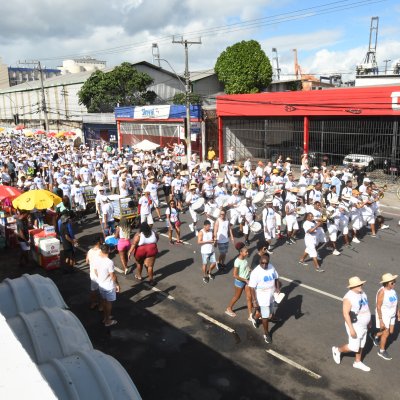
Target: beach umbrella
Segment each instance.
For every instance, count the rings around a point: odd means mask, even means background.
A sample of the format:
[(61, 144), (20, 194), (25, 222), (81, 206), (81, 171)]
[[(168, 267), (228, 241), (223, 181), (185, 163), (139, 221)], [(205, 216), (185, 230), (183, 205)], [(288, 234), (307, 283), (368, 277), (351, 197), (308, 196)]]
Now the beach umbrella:
[(23, 210), (31, 210), (36, 209), (41, 210), (49, 208), (60, 203), (62, 200), (61, 198), (48, 190), (41, 189), (39, 190), (30, 190), (22, 194), (13, 200), (12, 203), (14, 207)]
[(2, 201), (7, 198), (13, 199), (13, 198), (17, 197), (22, 194), (22, 192), (16, 188), (14, 187), (4, 185), (0, 185), (0, 201)]

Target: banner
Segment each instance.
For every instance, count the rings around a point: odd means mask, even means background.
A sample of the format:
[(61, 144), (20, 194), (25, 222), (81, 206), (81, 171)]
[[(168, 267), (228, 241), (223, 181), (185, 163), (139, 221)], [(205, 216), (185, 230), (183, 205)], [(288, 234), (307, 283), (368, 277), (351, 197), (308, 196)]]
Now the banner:
[(170, 105), (161, 105), (159, 106), (152, 106), (134, 107), (134, 113), (133, 118), (136, 119), (160, 119), (164, 120), (169, 118), (170, 112)]

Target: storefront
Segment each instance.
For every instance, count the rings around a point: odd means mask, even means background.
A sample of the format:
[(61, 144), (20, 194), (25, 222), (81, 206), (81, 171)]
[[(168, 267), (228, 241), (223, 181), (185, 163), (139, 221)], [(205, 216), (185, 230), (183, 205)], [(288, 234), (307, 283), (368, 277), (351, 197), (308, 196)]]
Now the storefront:
[(397, 158), (399, 153), (400, 135), (399, 121), (400, 117), (400, 86), (352, 88), (321, 90), (305, 92), (283, 92), (217, 96), (218, 140), (219, 155), (225, 160), (229, 147), (233, 148), (236, 159), (256, 158), (267, 159), (282, 153), (288, 152), (299, 158), (302, 152), (312, 153), (317, 157), (327, 157), (334, 163), (340, 163), (346, 154), (362, 151), (367, 154), (378, 150), (381, 157)]
[[(186, 136), (185, 127), (186, 110), (185, 106), (179, 105), (156, 105), (158, 106), (128, 107), (120, 107), (115, 109), (115, 118), (117, 122), (119, 148), (127, 145), (132, 146), (146, 139), (163, 147), (167, 145), (171, 145), (175, 142), (183, 142)], [(193, 104), (190, 108), (192, 152), (200, 154), (201, 150), (201, 107)]]

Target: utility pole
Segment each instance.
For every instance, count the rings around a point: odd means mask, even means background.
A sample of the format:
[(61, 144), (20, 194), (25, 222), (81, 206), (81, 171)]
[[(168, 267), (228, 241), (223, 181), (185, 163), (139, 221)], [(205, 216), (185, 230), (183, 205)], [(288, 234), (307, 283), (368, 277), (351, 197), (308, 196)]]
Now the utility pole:
[(42, 99), (42, 110), (44, 114), (44, 117), (45, 131), (49, 132), (49, 125), (47, 109), (45, 92), (44, 87), (43, 80), (43, 71), (41, 66), (41, 62), (37, 60), (28, 60), (30, 61), (25, 60), (24, 62), (19, 61), (19, 64), (26, 65), (33, 65), (31, 64), (37, 65), (37, 68), (39, 72), (40, 83), (41, 87)]
[(392, 60), (388, 59), (386, 59), (382, 61), (385, 63), (385, 75), (387, 75), (387, 67), (388, 63)]
[(201, 38), (197, 41), (190, 41), (181, 39), (177, 41), (174, 36), (172, 43), (176, 43), (183, 44), (185, 49), (185, 96), (186, 118), (186, 133), (187, 155), (187, 162), (191, 159), (191, 132), (190, 111), (190, 91), (191, 93), (190, 82), (189, 62), (188, 57), (188, 46), (194, 44), (201, 44)]

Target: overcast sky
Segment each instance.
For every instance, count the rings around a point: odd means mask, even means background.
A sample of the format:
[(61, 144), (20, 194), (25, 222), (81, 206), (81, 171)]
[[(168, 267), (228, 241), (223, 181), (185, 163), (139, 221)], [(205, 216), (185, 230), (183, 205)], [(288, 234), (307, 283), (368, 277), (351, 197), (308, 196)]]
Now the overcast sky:
[[(196, 40), (201, 37), (202, 45), (191, 45), (189, 53), (190, 70), (212, 69), (218, 56), (227, 46), (242, 40), (254, 39), (259, 41), (270, 59), (272, 46), (278, 49), (283, 79), (293, 74), (293, 49), (297, 47), (299, 60), (303, 72), (316, 74), (343, 73), (346, 81), (354, 71), (355, 65), (363, 60), (368, 47), (370, 21), (373, 16), (380, 16), (377, 56), (380, 69), (384, 69), (384, 60), (392, 60), (388, 65), (400, 60), (400, 3), (396, 0), (346, 0), (342, 1), (310, 0), (303, 2), (292, 0), (232, 0), (226, 1), (206, 0), (78, 0), (15, 0), (2, 2), (1, 9), (3, 18), (0, 27), (0, 56), (5, 64), (16, 67), (18, 60), (41, 59), (46, 66), (54, 67), (62, 64), (62, 60), (87, 55), (106, 61), (108, 66), (114, 66), (124, 61), (135, 62), (144, 60), (152, 62), (152, 43), (158, 43), (160, 56), (168, 61), (180, 73), (184, 68), (184, 49), (182, 45), (172, 43), (172, 35), (181, 35), (190, 40)], [(170, 69), (163, 60), (161, 66)]]

